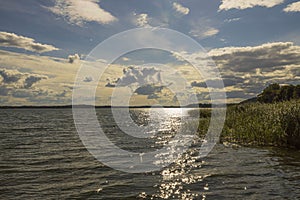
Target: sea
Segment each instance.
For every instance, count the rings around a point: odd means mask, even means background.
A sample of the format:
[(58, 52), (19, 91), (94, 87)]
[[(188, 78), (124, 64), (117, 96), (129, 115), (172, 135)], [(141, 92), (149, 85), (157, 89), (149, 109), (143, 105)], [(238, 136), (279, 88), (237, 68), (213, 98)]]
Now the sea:
[[(110, 152), (103, 150), (100, 157), (95, 156), (91, 150), (82, 140), (82, 134), (77, 131), (72, 109), (55, 108), (37, 108), (17, 109), (0, 109), (0, 155), (0, 199), (23, 199), (102, 199), (106, 200), (133, 199), (221, 199), (300, 199), (300, 151), (296, 150), (279, 148), (245, 147), (228, 143), (223, 144), (217, 143), (209, 154), (205, 157), (199, 157), (199, 150), (204, 141), (196, 135), (186, 151), (173, 161), (167, 165), (155, 170), (146, 169), (137, 173), (125, 171), (114, 166), (122, 166), (124, 161)], [(182, 124), (192, 119), (188, 111), (177, 108), (167, 108), (163, 109), (137, 108), (129, 110), (131, 120), (139, 127), (147, 127), (140, 138), (125, 133), (119, 127), (110, 108), (96, 108), (97, 119), (105, 137), (123, 151), (145, 153), (160, 149), (174, 138), (178, 131), (186, 127)], [(100, 158), (108, 156), (115, 165), (110, 166)]]

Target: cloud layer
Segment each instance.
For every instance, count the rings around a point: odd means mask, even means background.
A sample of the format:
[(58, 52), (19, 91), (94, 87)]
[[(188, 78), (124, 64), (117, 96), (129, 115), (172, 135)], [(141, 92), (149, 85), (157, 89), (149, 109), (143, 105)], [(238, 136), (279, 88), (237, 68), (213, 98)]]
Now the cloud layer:
[(34, 39), (22, 36), (17, 35), (13, 33), (4, 32), (0, 32), (0, 46), (6, 47), (10, 47), (19, 48), (31, 51), (40, 53), (52, 51), (57, 50), (59, 49), (51, 45), (38, 43), (34, 41)]
[(252, 71), (257, 68), (261, 68), (265, 71), (272, 71), (277, 69), (281, 69), (289, 65), (296, 64), (300, 64), (300, 46), (295, 45), (291, 42), (277, 42), (273, 43), (268, 43), (258, 46), (250, 47), (252, 46), (244, 47), (228, 47), (210, 50), (209, 54), (215, 61), (218, 65), (224, 68), (233, 70), (237, 72), (243, 72)]
[[(66, 104), (66, 102), (71, 102), (70, 95), (71, 92), (70, 89), (63, 86), (61, 87), (57, 84), (57, 90), (53, 90), (46, 87), (42, 87), (42, 84), (37, 84), (44, 80), (49, 79), (49, 77), (44, 75), (37, 74), (31, 73), (23, 73), (18, 70), (4, 69), (0, 69), (0, 94), (2, 101), (5, 105), (32, 105), (34, 102), (34, 105), (56, 105), (61, 103)], [(6, 103), (10, 102), (10, 104)]]
[(300, 12), (300, 1), (296, 2), (293, 3), (288, 5), (284, 10), (286, 12)]
[[(225, 88), (228, 93), (228, 98), (235, 99), (239, 101), (247, 98), (254, 97), (262, 91), (265, 87), (271, 83), (277, 83), (300, 84), (300, 47), (291, 42), (276, 42), (272, 43), (268, 43), (257, 46), (235, 47), (228, 47), (213, 49), (208, 52), (208, 54), (214, 61), (221, 73)], [(214, 85), (215, 80), (207, 78), (203, 80), (195, 79), (190, 82), (190, 86), (202, 92), (204, 88), (207, 88), (207, 85)], [(202, 53), (189, 55), (190, 58), (200, 65), (206, 58)], [(176, 59), (179, 56), (173, 55)]]
[(28, 97), (33, 95), (34, 94), (36, 95), (44, 93), (46, 92), (41, 89), (34, 88), (33, 86), (40, 81), (49, 78), (46, 76), (37, 74), (23, 73), (16, 70), (1, 69), (0, 72), (0, 95), (3, 96), (11, 96), (19, 98)]
[(43, 79), (47, 79), (48, 77), (43, 75), (33, 74), (19, 72), (18, 70), (14, 70), (2, 69), (0, 71), (0, 82), (1, 86), (4, 86), (10, 88), (23, 88), (25, 89), (30, 88), (36, 83), (42, 80)]
[[(240, 91), (238, 96), (241, 98), (247, 98), (256, 96), (259, 93), (270, 83), (281, 83), (300, 84), (300, 47), (290, 42), (276, 42), (274, 43), (268, 43), (257, 46), (239, 47), (228, 47), (210, 50), (209, 54), (213, 59), (219, 68), (222, 74), (224, 83), (228, 90), (231, 94), (230, 98), (235, 97), (233, 91)], [(245, 94), (241, 97), (241, 92)]]
[(108, 24), (113, 22), (117, 20), (117, 18), (115, 17), (109, 12), (105, 10), (98, 5), (99, 1), (100, 0), (55, 0), (55, 6), (49, 9), (52, 11), (52, 12), (65, 18), (69, 23), (74, 24), (81, 26), (86, 22), (96, 22), (100, 24)]
[(244, 10), (242, 9), (252, 8), (258, 6), (270, 8), (280, 4), (284, 2), (284, 0), (222, 0), (222, 2), (219, 8), (220, 11), (223, 10), (237, 9)]

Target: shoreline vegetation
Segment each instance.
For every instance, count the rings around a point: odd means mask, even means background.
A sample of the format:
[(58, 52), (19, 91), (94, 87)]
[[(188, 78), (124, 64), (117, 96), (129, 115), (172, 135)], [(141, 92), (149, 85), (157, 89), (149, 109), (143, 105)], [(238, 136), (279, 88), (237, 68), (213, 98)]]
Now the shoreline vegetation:
[(290, 100), (292, 101), (279, 102), (268, 104), (258, 102), (249, 104), (244, 104), (228, 107), (226, 119), (222, 133), (220, 138), (221, 142), (227, 142), (240, 144), (246, 146), (272, 146), (293, 148), (300, 149), (300, 100)]
[[(300, 86), (272, 84), (268, 87), (260, 94), (255, 98), (239, 103), (241, 104), (228, 106), (226, 118), (223, 130), (220, 137), (220, 143), (231, 143), (246, 146), (271, 146), (300, 149)], [(200, 118), (198, 131), (200, 136), (206, 133), (210, 122), (210, 109), (200, 109)]]

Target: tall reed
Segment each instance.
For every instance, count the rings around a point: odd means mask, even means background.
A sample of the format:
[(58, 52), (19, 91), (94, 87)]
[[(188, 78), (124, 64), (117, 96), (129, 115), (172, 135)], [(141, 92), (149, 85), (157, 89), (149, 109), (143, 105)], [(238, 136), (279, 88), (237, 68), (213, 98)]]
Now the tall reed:
[(228, 107), (226, 120), (221, 138), (222, 141), (227, 140), (225, 141), (237, 142), (246, 145), (269, 145), (293, 147), (300, 148), (300, 101), (296, 100), (290, 101), (269, 104), (253, 103)]
[[(291, 100), (293, 101), (288, 101), (269, 104), (257, 103), (247, 103), (239, 105), (235, 105), (227, 107), (227, 114), (226, 119), (220, 140), (222, 143), (223, 141), (238, 143), (243, 145), (260, 146), (272, 146), (291, 147), (300, 149), (300, 100)], [(200, 118), (198, 131), (200, 136), (206, 135), (210, 120), (210, 109), (200, 109)]]

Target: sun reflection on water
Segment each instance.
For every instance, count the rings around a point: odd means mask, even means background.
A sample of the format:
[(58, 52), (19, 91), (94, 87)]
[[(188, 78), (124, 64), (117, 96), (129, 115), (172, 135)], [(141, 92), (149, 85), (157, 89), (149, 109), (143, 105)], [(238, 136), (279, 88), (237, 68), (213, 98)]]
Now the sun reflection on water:
[[(198, 169), (201, 168), (205, 161), (199, 160), (198, 154), (199, 148), (193, 148), (187, 152), (179, 159), (176, 162), (162, 170), (160, 173), (161, 179), (158, 184), (154, 186), (158, 190), (153, 194), (147, 194), (147, 192), (142, 192), (139, 196), (139, 198), (150, 199), (178, 199), (185, 200), (202, 199), (204, 200), (209, 191), (209, 187), (207, 183), (203, 182), (205, 178), (210, 176), (209, 174), (205, 175), (199, 175), (199, 172), (194, 172)], [(198, 185), (200, 187), (194, 187)]]
[[(141, 199), (180, 199), (184, 200), (199, 199), (205, 199), (209, 189), (208, 185), (204, 182), (204, 178), (209, 175), (199, 175), (199, 173), (195, 173), (195, 170), (199, 169), (203, 164), (205, 162), (199, 159), (199, 150), (201, 146), (201, 139), (192, 135), (183, 134), (179, 141), (174, 142), (185, 144), (185, 140), (189, 140), (189, 137), (193, 137), (193, 144), (185, 153), (172, 164), (164, 168), (160, 173), (160, 179), (158, 184), (154, 186), (157, 191), (153, 194), (147, 194), (147, 191), (141, 192), (137, 197)], [(161, 145), (165, 145), (169, 143), (171, 138), (183, 127), (190, 115), (188, 113), (190, 109), (174, 108), (152, 108), (149, 114), (152, 120), (159, 120), (159, 130), (150, 138), (155, 139), (155, 143)], [(163, 162), (169, 155), (157, 155), (162, 157), (161, 162)], [(173, 153), (170, 151), (170, 156)]]

